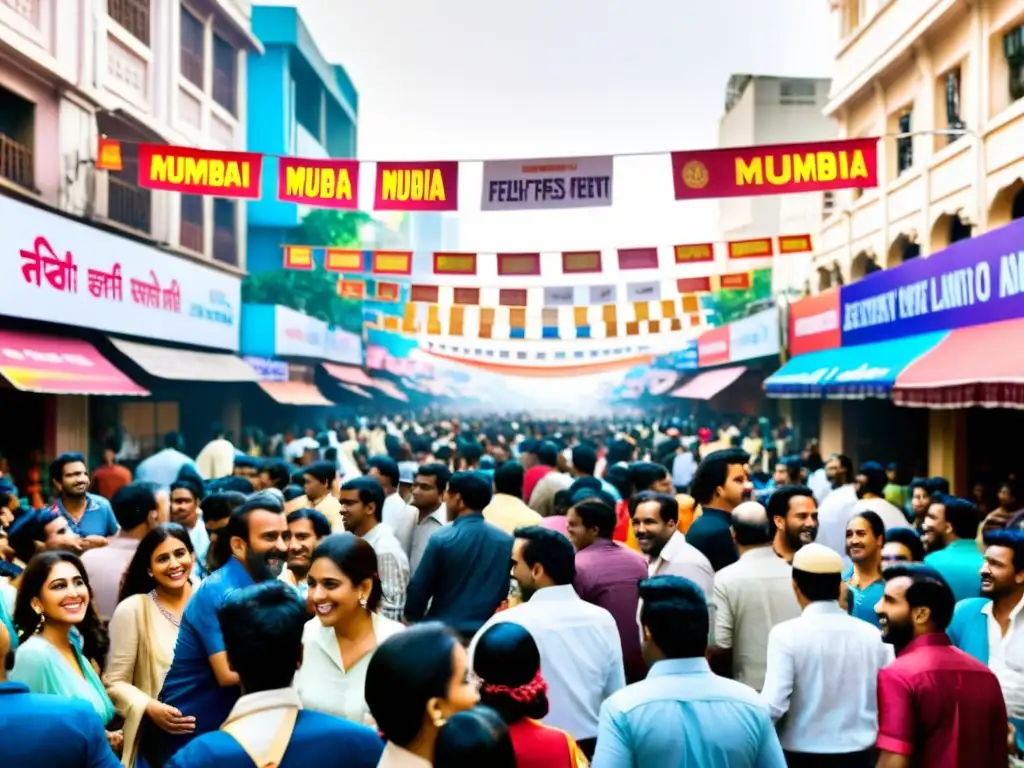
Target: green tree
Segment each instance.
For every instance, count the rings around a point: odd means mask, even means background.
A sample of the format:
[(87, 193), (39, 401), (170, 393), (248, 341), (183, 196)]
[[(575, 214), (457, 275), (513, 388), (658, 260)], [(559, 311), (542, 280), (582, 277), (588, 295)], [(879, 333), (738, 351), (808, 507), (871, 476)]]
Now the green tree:
[[(362, 301), (340, 297), (337, 293), (338, 274), (326, 271), (319, 265), (312, 270), (277, 269), (248, 275), (243, 282), (242, 297), (244, 302), (285, 306), (305, 313), (330, 324), (358, 334), (362, 334)], [(362, 227), (374, 222), (368, 214), (361, 212), (345, 212), (332, 209), (314, 209), (303, 219), (302, 223), (287, 234), (285, 243), (322, 247), (359, 248)]]
[(772, 298), (771, 277), (772, 273), (770, 268), (752, 271), (751, 285), (749, 289), (737, 290), (733, 289), (716, 291), (710, 295), (707, 306), (713, 311), (711, 319), (712, 324), (716, 326), (722, 325), (747, 316), (749, 306), (754, 304), (763, 303)]

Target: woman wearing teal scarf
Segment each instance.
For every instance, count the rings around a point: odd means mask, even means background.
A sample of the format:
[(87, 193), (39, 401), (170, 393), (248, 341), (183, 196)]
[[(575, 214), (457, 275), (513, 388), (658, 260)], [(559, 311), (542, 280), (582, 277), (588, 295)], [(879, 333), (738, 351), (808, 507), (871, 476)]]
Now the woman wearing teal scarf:
[(13, 620), (7, 608), (7, 603), (2, 594), (0, 594), (0, 621), (6, 628), (10, 637), (11, 647), (11, 653), (18, 649), (18, 639)]
[[(91, 602), (91, 594), (86, 573), (79, 559), (71, 553), (52, 551), (38, 554), (30, 561), (23, 574), (14, 612), (14, 622), (20, 632), (21, 644), (16, 653), (10, 680), (26, 685), (34, 693), (52, 694), (89, 701), (105, 725), (115, 718), (115, 708), (105, 690), (95, 665), (106, 657), (106, 638)], [(108, 732), (108, 739), (116, 751), (120, 745), (120, 732)], [(80, 643), (73, 639), (73, 629), (81, 637)]]

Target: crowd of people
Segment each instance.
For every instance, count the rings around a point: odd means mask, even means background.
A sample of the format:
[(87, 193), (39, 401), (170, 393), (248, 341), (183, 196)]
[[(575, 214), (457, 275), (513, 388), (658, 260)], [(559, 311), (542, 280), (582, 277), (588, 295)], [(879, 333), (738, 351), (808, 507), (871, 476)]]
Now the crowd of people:
[(166, 435), (162, 451), (126, 467), (113, 443), (93, 472), (80, 454), (62, 454), (47, 467), (51, 493), (40, 504), (0, 481), (0, 698), (3, 766), (186, 768), (257, 766), (616, 768), (771, 768), (777, 766), (978, 768), (1017, 764), (1024, 745), (1024, 635), (1017, 628), (1024, 597), (1024, 543), (1012, 481), (1003, 485), (995, 509), (952, 495), (944, 478), (920, 478), (900, 487), (891, 466), (821, 455), (813, 441), (795, 455), (783, 429), (765, 430), (772, 442), (675, 423), (645, 424), (496, 417), (470, 421), (420, 416), (299, 431), (236, 448), (219, 426), (195, 459), (185, 454), (178, 434)]

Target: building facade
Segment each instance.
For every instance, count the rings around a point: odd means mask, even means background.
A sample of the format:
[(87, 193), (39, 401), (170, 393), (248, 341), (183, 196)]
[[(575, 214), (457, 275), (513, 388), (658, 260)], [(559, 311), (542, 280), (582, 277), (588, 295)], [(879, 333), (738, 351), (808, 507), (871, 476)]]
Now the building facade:
[[(342, 65), (328, 63), (315, 44), (295, 7), (257, 6), (253, 10), (253, 29), (264, 49), (263, 55), (250, 57), (248, 70), (249, 116), (247, 128), (249, 150), (270, 155), (283, 155), (316, 159), (356, 157), (359, 94)], [(249, 270), (258, 272), (282, 268), (282, 249), (288, 232), (299, 225), (310, 209), (299, 204), (277, 201), (278, 177), (276, 164), (271, 161), (264, 163), (262, 199), (249, 202)]]
[(823, 223), (815, 257), (816, 289), (855, 280), (871, 272), (939, 251), (949, 244), (996, 228), (1024, 214), (1024, 0), (831, 0), (840, 32), (835, 75), (826, 114), (837, 121), (842, 137), (880, 136), (880, 187), (836, 193), (832, 215)]
[[(835, 122), (822, 113), (828, 102), (830, 81), (826, 79), (788, 78), (748, 75), (732, 75), (727, 86), (725, 112), (719, 123), (719, 147), (733, 147), (821, 141), (835, 138), (839, 134)], [(724, 240), (738, 240), (785, 234), (816, 233), (830, 210), (833, 195), (826, 193), (725, 198), (719, 202), (720, 224)], [(804, 293), (811, 268), (811, 255), (791, 254), (773, 262), (773, 291), (780, 293)]]
[[(35, 441), (40, 422), (46, 425), (36, 447), (44, 457), (66, 449), (87, 452), (107, 425), (122, 424), (149, 449), (160, 432), (182, 426), (181, 398), (173, 393), (172, 379), (186, 380), (182, 345), (204, 350), (187, 352), (196, 379), (203, 379), (202, 360), (212, 381), (246, 380), (240, 367), (233, 378), (213, 375), (239, 348), (240, 277), (245, 273), (245, 207), (234, 201), (143, 189), (138, 184), (137, 143), (152, 142), (228, 150), (245, 149), (246, 53), (261, 50), (250, 28), (251, 7), (248, 0), (5, 0), (0, 3), (0, 220), (4, 220), (4, 271), (0, 278), (0, 329), (20, 336), (2, 339), (2, 364), (23, 363), (0, 371), (13, 386), (2, 397), (22, 398), (3, 407), (25, 421), (11, 433)], [(96, 170), (97, 138), (103, 135), (122, 141), (123, 171)], [(211, 397), (194, 413), (205, 422), (232, 419), (231, 408), (223, 398)], [(123, 386), (100, 387), (95, 371), (109, 369), (112, 383), (123, 365)], [(48, 379), (27, 362), (56, 367)]]

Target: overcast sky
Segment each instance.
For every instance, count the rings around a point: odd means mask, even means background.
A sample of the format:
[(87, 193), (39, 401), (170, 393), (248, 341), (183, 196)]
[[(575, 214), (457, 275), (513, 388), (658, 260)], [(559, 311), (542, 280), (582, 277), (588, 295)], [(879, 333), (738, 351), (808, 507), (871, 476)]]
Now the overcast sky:
[[(359, 92), (359, 155), (366, 160), (467, 160), (664, 151), (715, 146), (727, 79), (733, 73), (829, 77), (836, 44), (836, 23), (825, 0), (774, 3), (755, 0), (304, 0), (273, 3), (297, 6), (325, 57), (346, 67)], [(716, 202), (674, 202), (668, 156), (623, 159), (616, 162), (613, 210), (479, 213), (480, 165), (462, 165), (460, 189), (461, 246), (465, 250), (539, 250), (658, 245), (709, 240), (718, 236)]]

